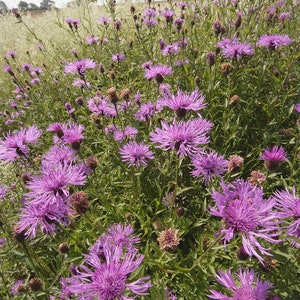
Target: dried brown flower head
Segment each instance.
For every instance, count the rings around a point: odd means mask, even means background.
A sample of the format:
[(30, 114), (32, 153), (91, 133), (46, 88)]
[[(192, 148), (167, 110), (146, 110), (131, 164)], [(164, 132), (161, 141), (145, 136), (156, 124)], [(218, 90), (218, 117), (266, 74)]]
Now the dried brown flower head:
[(178, 231), (179, 230), (170, 228), (161, 232), (157, 240), (158, 240), (160, 249), (164, 251), (174, 251), (177, 247), (179, 243)]

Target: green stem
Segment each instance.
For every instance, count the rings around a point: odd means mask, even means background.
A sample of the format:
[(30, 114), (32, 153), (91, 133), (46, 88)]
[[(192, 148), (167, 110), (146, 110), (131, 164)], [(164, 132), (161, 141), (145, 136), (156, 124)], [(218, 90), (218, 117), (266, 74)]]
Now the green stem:
[(224, 237), (223, 235), (219, 235), (214, 241), (202, 254), (193, 265), (191, 268), (192, 269), (193, 269), (198, 266), (199, 266), (203, 259), (210, 251), (215, 245), (219, 243), (220, 240)]

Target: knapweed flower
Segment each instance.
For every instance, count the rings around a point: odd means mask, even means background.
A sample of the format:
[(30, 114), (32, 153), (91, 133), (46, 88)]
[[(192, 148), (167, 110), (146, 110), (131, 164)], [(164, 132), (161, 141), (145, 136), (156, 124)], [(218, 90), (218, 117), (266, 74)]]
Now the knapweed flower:
[(241, 170), (242, 166), (244, 162), (244, 160), (241, 156), (237, 155), (230, 155), (229, 160), (228, 167), (228, 171), (229, 173), (236, 172), (240, 170)]
[(10, 50), (12, 51), (8, 51), (6, 54), (6, 58), (10, 58), (15, 59), (16, 55), (16, 51), (14, 50)]
[(136, 135), (138, 134), (138, 130), (134, 127), (130, 126), (126, 126), (124, 130), (116, 128), (115, 127), (114, 135), (114, 137), (113, 135), (115, 141), (122, 141), (126, 139), (127, 138), (131, 139), (135, 139)]
[(56, 133), (56, 136), (54, 136), (54, 143), (57, 143), (70, 144), (74, 150), (79, 150), (80, 146), (80, 144), (83, 138), (83, 134), (82, 133), (84, 129), (83, 125), (72, 122), (62, 124), (60, 123), (54, 123), (49, 125), (47, 129), (48, 131), (52, 131)]
[(166, 8), (162, 11), (161, 10), (161, 14), (165, 17), (166, 23), (172, 23), (173, 21), (174, 11), (172, 10), (170, 10)]
[(87, 43), (90, 45), (97, 43), (97, 42), (99, 39), (100, 38), (95, 36), (91, 35), (93, 36), (88, 36), (86, 39)]
[[(105, 243), (105, 238), (103, 244), (99, 243), (97, 249), (93, 246), (88, 255), (84, 255), (85, 263), (77, 268), (75, 275), (69, 278), (64, 279), (63, 292), (69, 296), (74, 296), (77, 300), (92, 299), (110, 300), (114, 299), (127, 300), (132, 300), (136, 298), (136, 296), (142, 296), (148, 295), (147, 291), (151, 286), (151, 284), (148, 277), (142, 277), (133, 282), (128, 282), (129, 280), (130, 274), (137, 270), (141, 264), (144, 257), (142, 254), (138, 256), (138, 249), (133, 249), (127, 251), (126, 247), (109, 245), (110, 244)], [(133, 293), (135, 296), (131, 296)]]
[(179, 244), (179, 235), (178, 237), (179, 230), (170, 228), (161, 232), (158, 237), (157, 240), (159, 244), (160, 249), (164, 251), (174, 251), (177, 247)]
[(108, 247), (112, 249), (118, 247), (119, 247), (126, 251), (132, 251), (137, 249), (137, 244), (141, 241), (134, 233), (134, 228), (130, 225), (125, 225), (120, 223), (111, 225), (101, 237), (97, 240), (95, 244), (91, 247), (90, 252), (98, 255), (99, 256), (101, 255), (104, 247)]
[(241, 179), (230, 183), (221, 183), (222, 192), (219, 192), (213, 189), (212, 196), (216, 204), (216, 208), (210, 207), (210, 213), (215, 216), (222, 218), (224, 226), (222, 228), (219, 233), (222, 237), (224, 244), (232, 240), (236, 234), (241, 235), (242, 239), (242, 244), (245, 251), (249, 256), (256, 256), (263, 264), (263, 259), (259, 253), (259, 252), (264, 255), (272, 255), (256, 240), (259, 238), (272, 243), (276, 243), (281, 242), (275, 238), (279, 235), (278, 228), (278, 214), (273, 210), (276, 203), (275, 199), (263, 200), (263, 191), (260, 187), (251, 185), (250, 183)]
[(157, 101), (157, 105), (163, 107), (167, 107), (175, 111), (176, 111), (177, 116), (181, 118), (185, 116), (187, 110), (188, 111), (189, 110), (198, 111), (206, 107), (207, 105), (204, 101), (205, 97), (203, 96), (199, 90), (194, 90), (192, 93), (184, 92), (179, 89), (178, 88), (177, 95), (169, 94), (171, 95), (165, 95)]
[(106, 25), (104, 26), (108, 26), (110, 21), (113, 20), (109, 17), (100, 17), (102, 18), (98, 19), (98, 23), (101, 24)]
[(227, 272), (219, 271), (215, 278), (218, 282), (229, 290), (226, 294), (224, 294), (215, 290), (210, 290), (211, 294), (207, 296), (212, 299), (227, 300), (249, 300), (253, 299), (260, 300), (265, 300), (269, 299), (270, 294), (270, 290), (273, 285), (268, 281), (261, 281), (258, 276), (255, 274), (253, 269), (246, 269), (244, 270), (240, 269), (237, 273), (233, 274), (231, 272), (231, 268)]
[(257, 185), (262, 186), (266, 180), (266, 175), (263, 173), (259, 171), (253, 170), (255, 171), (251, 171), (251, 175), (247, 180), (253, 185)]
[(17, 231), (19, 233), (24, 233), (25, 237), (31, 238), (35, 238), (40, 227), (41, 232), (45, 234), (50, 235), (54, 234), (57, 230), (57, 224), (60, 224), (62, 226), (66, 226), (70, 223), (69, 214), (69, 209), (67, 205), (63, 202), (58, 201), (52, 202), (48, 200), (44, 204), (42, 198), (40, 202), (35, 201), (28, 204), (21, 208), (21, 213), (19, 216), (19, 220), (16, 225)]
[(117, 115), (116, 110), (113, 104), (104, 97), (102, 96), (97, 96), (93, 98), (90, 98), (88, 101), (88, 109), (92, 112), (96, 114), (98, 116), (103, 116), (114, 117)]
[(260, 160), (262, 160), (266, 163), (264, 163), (266, 169), (270, 171), (272, 171), (276, 170), (280, 163), (286, 161), (287, 161), (287, 155), (283, 147), (281, 146), (277, 146), (277, 145), (272, 148), (273, 149), (268, 148), (264, 149), (262, 155), (260, 156)]
[(42, 135), (42, 131), (35, 126), (31, 126), (27, 128), (21, 128), (20, 131), (13, 134), (8, 133), (5, 137), (4, 140), (0, 140), (0, 160), (11, 162), (15, 160), (20, 157), (28, 157), (29, 151), (28, 144), (37, 143), (38, 138)]
[[(291, 244), (300, 249), (300, 197), (297, 196), (296, 189), (297, 188), (293, 187), (291, 192), (287, 189), (284, 191), (276, 191), (274, 194), (277, 203), (276, 206), (279, 211), (279, 217), (284, 218), (285, 228), (287, 229), (286, 233), (288, 237), (292, 237), (291, 239), (289, 239)], [(293, 236), (298, 240), (293, 240)]]
[(289, 12), (282, 12), (281, 14), (280, 12), (279, 18), (281, 22), (287, 21), (291, 19), (291, 13)]
[(125, 60), (126, 59), (125, 55), (118, 53), (113, 55), (112, 56), (112, 61), (116, 62), (120, 62)]
[(153, 65), (155, 66), (151, 66), (145, 70), (145, 76), (148, 80), (155, 79), (158, 84), (160, 84), (163, 82), (166, 75), (171, 75), (173, 72), (172, 68), (168, 66), (164, 65)]
[(155, 132), (151, 132), (150, 135), (151, 142), (154, 142), (156, 148), (160, 148), (166, 151), (175, 150), (180, 157), (188, 155), (190, 156), (197, 153), (201, 150), (201, 145), (209, 143), (209, 139), (208, 135), (212, 126), (212, 123), (206, 120), (199, 117), (199, 118), (191, 120), (185, 121), (187, 122), (174, 120), (172, 124), (162, 121), (162, 129), (156, 128)]
[(22, 280), (18, 280), (11, 286), (10, 291), (10, 293), (13, 295), (19, 295), (25, 292), (25, 280), (21, 279)]
[(156, 108), (149, 99), (148, 103), (144, 104), (142, 104), (136, 114), (135, 113), (135, 118), (136, 120), (145, 122), (150, 120), (155, 113), (156, 112)]
[(197, 178), (202, 177), (205, 184), (206, 183), (212, 181), (214, 177), (220, 177), (227, 171), (228, 161), (221, 155), (213, 151), (209, 151), (211, 152), (201, 152), (192, 157), (192, 164), (194, 168), (194, 169), (191, 173), (193, 176)]
[(252, 56), (254, 53), (254, 47), (247, 42), (243, 42), (245, 43), (240, 42), (235, 38), (230, 39), (226, 38), (227, 39), (224, 39), (218, 43), (218, 47), (222, 49), (222, 54), (223, 52), (224, 57), (234, 59), (240, 59), (246, 56)]
[(287, 46), (291, 44), (294, 41), (287, 35), (280, 35), (277, 34), (273, 35), (265, 35), (261, 36), (257, 42), (257, 45), (266, 47), (269, 51), (275, 50), (283, 46)]
[(91, 59), (85, 59), (69, 63), (65, 66), (64, 71), (66, 73), (79, 74), (80, 76), (84, 76), (86, 71), (86, 69), (93, 69), (95, 68), (97, 64)]
[(137, 167), (143, 167), (147, 165), (147, 160), (152, 159), (154, 159), (153, 153), (154, 152), (150, 151), (149, 146), (143, 143), (131, 142), (129, 142), (121, 147), (120, 150), (120, 154), (123, 162), (126, 162), (128, 165), (130, 167), (134, 165)]
[(300, 112), (300, 103), (296, 104), (295, 104), (294, 108), (299, 114)]

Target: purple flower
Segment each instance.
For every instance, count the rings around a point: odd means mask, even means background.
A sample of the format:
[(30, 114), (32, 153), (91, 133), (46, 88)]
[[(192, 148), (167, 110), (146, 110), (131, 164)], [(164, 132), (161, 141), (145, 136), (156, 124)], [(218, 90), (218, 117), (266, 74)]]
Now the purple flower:
[(69, 211), (68, 206), (63, 202), (53, 202), (47, 201), (47, 204), (41, 202), (31, 202), (21, 209), (22, 212), (19, 216), (19, 220), (16, 225), (17, 230), (19, 233), (24, 232), (24, 236), (31, 238), (35, 238), (37, 234), (39, 227), (42, 233), (52, 235), (57, 231), (57, 224), (65, 226), (70, 223), (69, 217), (68, 219)]
[(145, 166), (147, 165), (147, 161), (146, 160), (150, 159), (154, 159), (153, 153), (149, 150), (149, 146), (143, 143), (131, 142), (129, 142), (121, 147), (120, 152), (121, 157), (123, 162), (127, 162), (128, 166), (130, 167), (134, 165), (137, 167)]
[(10, 289), (10, 293), (13, 295), (18, 295), (22, 294), (25, 290), (25, 280), (21, 279), (22, 280), (16, 280), (18, 281), (14, 282)]
[(16, 51), (14, 50), (10, 50), (12, 51), (8, 51), (6, 54), (6, 58), (10, 58), (15, 59), (16, 55)]
[(280, 12), (279, 18), (281, 22), (283, 22), (291, 19), (291, 15), (290, 12), (282, 12), (281, 14)]
[(56, 132), (56, 136), (54, 136), (54, 143), (56, 143), (71, 144), (72, 148), (76, 150), (79, 150), (80, 146), (80, 144), (83, 138), (83, 134), (82, 133), (84, 129), (83, 125), (71, 122), (69, 122), (65, 124), (57, 123), (50, 124), (47, 129), (48, 131), (52, 131)]
[(160, 148), (166, 151), (175, 150), (180, 157), (197, 153), (201, 150), (200, 146), (209, 142), (209, 138), (207, 135), (213, 125), (208, 121), (199, 117), (199, 118), (187, 121), (178, 121), (174, 120), (172, 124), (162, 121), (162, 129), (156, 128), (155, 132), (150, 132), (150, 138), (153, 143), (158, 144), (154, 147)]
[(261, 36), (257, 42), (257, 45), (267, 47), (270, 51), (278, 49), (279, 47), (286, 46), (290, 45), (293, 41), (288, 35), (281, 35), (275, 34), (277, 35), (265, 35)]
[(88, 107), (90, 111), (94, 113), (98, 116), (104, 116), (115, 117), (116, 115), (116, 110), (113, 104), (107, 100), (107, 99), (102, 96), (97, 96), (93, 98), (90, 98), (88, 101)]
[(87, 43), (90, 45), (95, 44), (99, 39), (100, 38), (95, 36), (91, 35), (93, 36), (88, 36), (86, 39)]
[[(85, 263), (78, 268), (75, 275), (64, 280), (63, 291), (74, 296), (79, 300), (90, 299), (100, 299), (107, 300), (111, 299), (132, 300), (137, 297), (129, 297), (129, 293), (139, 296), (148, 295), (147, 290), (152, 286), (148, 277), (142, 277), (133, 282), (128, 282), (130, 275), (141, 265), (144, 255), (137, 256), (138, 252), (136, 248), (127, 249), (126, 245), (120, 242), (119, 246), (105, 243), (107, 239), (111, 240), (118, 236), (119, 240), (126, 240), (131, 233), (131, 228), (119, 226), (111, 228), (109, 232), (99, 239), (87, 255), (84, 255), (85, 259)], [(136, 238), (131, 242), (136, 243)], [(103, 242), (101, 246), (101, 238), (103, 238)], [(124, 237), (121, 237), (122, 233), (124, 233)], [(120, 229), (122, 231), (117, 233)]]
[(172, 10), (170, 10), (166, 8), (160, 13), (165, 17), (167, 23), (172, 23), (173, 19), (174, 11)]
[(144, 24), (148, 27), (155, 27), (157, 25), (157, 21), (153, 18), (145, 18), (143, 21)]
[(234, 234), (240, 234), (242, 237), (242, 244), (245, 251), (249, 256), (256, 256), (263, 264), (263, 259), (258, 251), (264, 255), (272, 255), (258, 242), (257, 238), (260, 238), (271, 243), (276, 243), (281, 242), (276, 237), (279, 235), (278, 230), (278, 214), (273, 209), (275, 205), (275, 200), (271, 199), (267, 200), (263, 199), (263, 189), (257, 186), (252, 186), (249, 182), (242, 180), (235, 180), (234, 182), (225, 184), (223, 181), (221, 184), (222, 192), (213, 191), (212, 196), (216, 204), (216, 208), (210, 208), (210, 213), (215, 216), (222, 218), (225, 225), (220, 231), (225, 244), (234, 238)]
[(229, 39), (227, 38), (218, 43), (218, 47), (221, 48), (223, 53), (224, 57), (234, 59), (239, 59), (246, 56), (251, 56), (255, 53), (254, 52), (253, 46), (246, 42), (243, 43), (238, 41), (236, 38)]
[(110, 21), (111, 21), (111, 18), (109, 17), (102, 17), (98, 20), (99, 24), (104, 24), (102, 25), (108, 26)]
[(0, 185), (0, 200), (2, 200), (6, 195), (8, 188), (2, 185)]
[(275, 145), (272, 149), (267, 148), (265, 149), (264, 149), (262, 154), (259, 159), (265, 161), (265, 166), (267, 170), (272, 171), (276, 170), (280, 162), (287, 161), (287, 155), (283, 147)]
[(166, 94), (161, 98), (159, 99), (157, 104), (158, 106), (167, 107), (177, 112), (175, 113), (180, 117), (184, 117), (187, 111), (189, 110), (198, 111), (206, 107), (207, 105), (204, 101), (205, 97), (203, 96), (199, 90), (195, 90), (190, 94), (186, 92), (184, 92), (179, 89), (178, 88), (177, 95), (170, 94)]
[(296, 104), (295, 104), (294, 108), (299, 114), (300, 112), (300, 103)]
[(43, 132), (33, 125), (25, 129), (21, 128), (19, 132), (12, 134), (7, 134), (4, 140), (0, 140), (0, 159), (8, 162), (16, 161), (15, 160), (20, 157), (28, 157), (29, 151), (27, 144), (36, 143), (38, 138), (39, 138)]
[(79, 74), (80, 76), (84, 76), (85, 74), (86, 69), (93, 69), (96, 67), (96, 63), (91, 59), (85, 59), (78, 61), (69, 63), (65, 66), (64, 71), (66, 73)]
[(171, 75), (173, 72), (172, 68), (168, 66), (164, 65), (153, 65), (155, 66), (150, 66), (149, 68), (145, 70), (145, 76), (148, 80), (155, 79), (158, 84), (162, 83), (166, 75)]
[(226, 272), (219, 271), (219, 274), (215, 276), (216, 280), (225, 287), (229, 290), (230, 296), (228, 296), (215, 290), (210, 290), (211, 294), (207, 296), (212, 299), (227, 300), (248, 300), (252, 299), (267, 300), (269, 295), (269, 290), (273, 285), (268, 281), (261, 281), (257, 275), (255, 274), (253, 269), (246, 269), (244, 270), (240, 269), (238, 273), (232, 274), (230, 269)]
[(276, 206), (279, 211), (279, 216), (286, 219), (284, 221), (287, 225), (284, 227), (288, 230), (286, 233), (288, 237), (294, 237), (299, 240), (289, 239), (291, 244), (300, 249), (300, 241), (299, 243), (300, 237), (300, 197), (297, 197), (296, 188), (292, 187), (291, 193), (287, 188), (285, 191), (276, 191), (274, 194), (277, 203)]
[(119, 224), (115, 224), (110, 226), (104, 234), (97, 240), (95, 244), (91, 247), (90, 252), (98, 255), (99, 257), (103, 252), (103, 248), (106, 247), (113, 249), (119, 247), (128, 251), (136, 250), (137, 248), (136, 244), (137, 244), (141, 241), (137, 236), (133, 234), (134, 230), (132, 226), (128, 225)]
[(141, 105), (139, 109), (135, 115), (135, 119), (139, 121), (149, 121), (154, 114), (155, 114), (156, 110), (155, 106), (154, 106), (150, 100), (149, 99), (148, 103), (144, 104)]
[(155, 9), (149, 8), (147, 9), (145, 9), (144, 12), (143, 11), (145, 17), (153, 18), (157, 16), (157, 13)]
[(124, 61), (126, 59), (125, 55), (118, 53), (113, 55), (112, 56), (112, 61), (117, 62)]
[(220, 177), (227, 171), (228, 161), (224, 159), (224, 157), (213, 151), (211, 151), (207, 153), (205, 152), (196, 154), (196, 155), (192, 157), (192, 164), (194, 168), (194, 169), (191, 174), (195, 177), (203, 177), (204, 184), (210, 181), (212, 181), (213, 177), (217, 176)]

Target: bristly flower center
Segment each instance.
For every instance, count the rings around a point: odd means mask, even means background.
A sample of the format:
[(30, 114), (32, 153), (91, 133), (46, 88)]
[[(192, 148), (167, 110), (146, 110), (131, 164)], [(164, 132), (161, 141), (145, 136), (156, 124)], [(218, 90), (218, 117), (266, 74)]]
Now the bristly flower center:
[(239, 200), (240, 199), (231, 201), (225, 209), (225, 216), (226, 222), (230, 227), (234, 227), (234, 229), (241, 232), (250, 231), (257, 227), (258, 223), (257, 216), (257, 212), (255, 208), (251, 205), (251, 201)]

